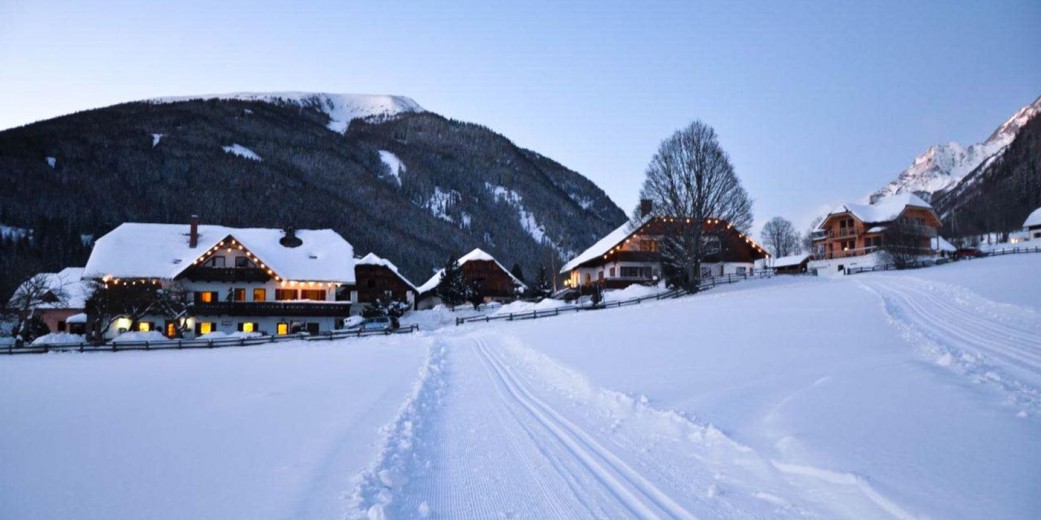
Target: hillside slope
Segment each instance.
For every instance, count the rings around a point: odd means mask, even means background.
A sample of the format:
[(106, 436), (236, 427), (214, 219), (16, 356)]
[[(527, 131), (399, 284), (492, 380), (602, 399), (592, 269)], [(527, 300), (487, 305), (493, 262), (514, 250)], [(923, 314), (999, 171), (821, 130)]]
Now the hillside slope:
[(199, 214), (203, 222), (239, 226), (333, 228), (351, 241), (359, 255), (373, 250), (397, 263), (410, 278), (423, 279), (448, 258), (481, 246), (507, 264), (520, 263), (528, 273), (560, 256), (583, 248), (624, 220), (626, 215), (590, 180), (481, 126), (453, 121), (425, 111), (409, 98), (386, 96), (340, 96), (325, 94), (279, 93), (167, 99), (129, 103), (83, 112), (0, 132), (0, 224), (35, 230), (32, 244), (0, 243), (0, 289), (12, 290), (12, 281), (33, 271), (83, 263), (89, 250), (76, 242), (79, 235), (97, 236), (126, 221), (186, 223), (190, 214)]

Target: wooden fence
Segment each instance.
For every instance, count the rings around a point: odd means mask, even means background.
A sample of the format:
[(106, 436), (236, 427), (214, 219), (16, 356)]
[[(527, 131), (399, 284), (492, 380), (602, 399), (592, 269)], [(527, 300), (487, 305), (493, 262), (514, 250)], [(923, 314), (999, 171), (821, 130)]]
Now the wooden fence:
[(113, 352), (147, 350), (211, 349), (212, 348), (252, 346), (298, 340), (313, 341), (334, 340), (338, 339), (413, 333), (419, 330), (419, 326), (414, 324), (407, 327), (391, 330), (366, 331), (358, 330), (353, 331), (339, 330), (311, 335), (304, 333), (286, 335), (211, 339), (123, 342), (110, 342), (102, 344), (87, 343), (32, 345), (16, 347), (12, 344), (0, 348), (0, 354), (14, 355), (19, 354), (37, 354), (51, 352)]
[[(866, 272), (887, 271), (893, 270), (922, 268), (937, 265), (936, 263), (920, 263), (915, 265), (899, 268), (894, 264), (890, 263), (888, 264), (878, 265), (870, 267), (862, 267), (852, 268), (845, 270), (845, 275), (852, 275)], [(1015, 254), (1041, 253), (1041, 246), (1036, 247), (1020, 247), (1004, 248), (1000, 250), (985, 252), (981, 252), (981, 256), (976, 258), (982, 258)]]
[[(542, 310), (536, 310), (525, 312), (465, 317), (458, 317), (454, 320), (457, 326), (468, 323), (479, 322), (506, 321), (516, 321), (536, 319), (553, 316), (558, 316), (563, 313), (608, 309), (636, 305), (649, 300), (659, 300), (676, 298), (689, 293), (683, 289), (676, 289), (654, 295), (613, 302), (603, 302), (597, 305), (588, 304), (582, 305), (571, 305)], [(731, 284), (751, 278), (769, 278), (774, 275), (768, 271), (762, 271), (753, 275), (741, 275), (733, 274), (703, 279), (699, 286), (699, 291), (707, 290), (720, 285)]]

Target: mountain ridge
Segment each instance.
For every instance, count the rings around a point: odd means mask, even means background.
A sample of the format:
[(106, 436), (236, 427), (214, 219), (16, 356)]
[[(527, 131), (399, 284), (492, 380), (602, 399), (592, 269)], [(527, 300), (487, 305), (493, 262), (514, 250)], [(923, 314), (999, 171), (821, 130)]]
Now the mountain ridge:
[(869, 195), (868, 200), (872, 203), (889, 196), (911, 192), (930, 202), (933, 195), (953, 188), (981, 165), (998, 157), (1012, 142), (1023, 126), (1031, 119), (1041, 112), (1041, 95), (1032, 102), (1022, 107), (992, 132), (986, 140), (966, 147), (956, 142), (934, 145), (915, 158), (909, 166), (887, 185)]

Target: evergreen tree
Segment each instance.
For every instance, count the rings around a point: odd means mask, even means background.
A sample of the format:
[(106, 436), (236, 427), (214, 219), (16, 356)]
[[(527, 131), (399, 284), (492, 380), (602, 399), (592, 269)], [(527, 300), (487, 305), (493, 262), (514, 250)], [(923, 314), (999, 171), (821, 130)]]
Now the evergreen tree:
[(455, 306), (459, 305), (467, 301), (467, 287), (460, 267), (456, 260), (450, 258), (446, 263), (441, 275), (439, 283), (434, 293), (440, 298), (442, 302), (454, 310)]
[(551, 287), (547, 271), (545, 265), (540, 265), (536, 277), (533, 287), (533, 291), (535, 292), (535, 296), (540, 297), (544, 297), (550, 294)]
[(522, 282), (526, 281), (521, 267), (519, 263), (514, 263), (510, 271), (513, 276)]

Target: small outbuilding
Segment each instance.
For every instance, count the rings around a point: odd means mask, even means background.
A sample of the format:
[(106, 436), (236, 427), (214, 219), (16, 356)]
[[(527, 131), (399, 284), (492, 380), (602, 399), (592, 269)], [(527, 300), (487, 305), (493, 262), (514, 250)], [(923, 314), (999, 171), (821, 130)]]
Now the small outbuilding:
[(1027, 240), (1041, 240), (1041, 208), (1037, 208), (1030, 214), (1024, 222), (1023, 226), (1028, 235)]
[(773, 263), (773, 267), (775, 274), (805, 274), (808, 270), (808, 265), (812, 255), (808, 254), (803, 254), (793, 255), (777, 258)]

